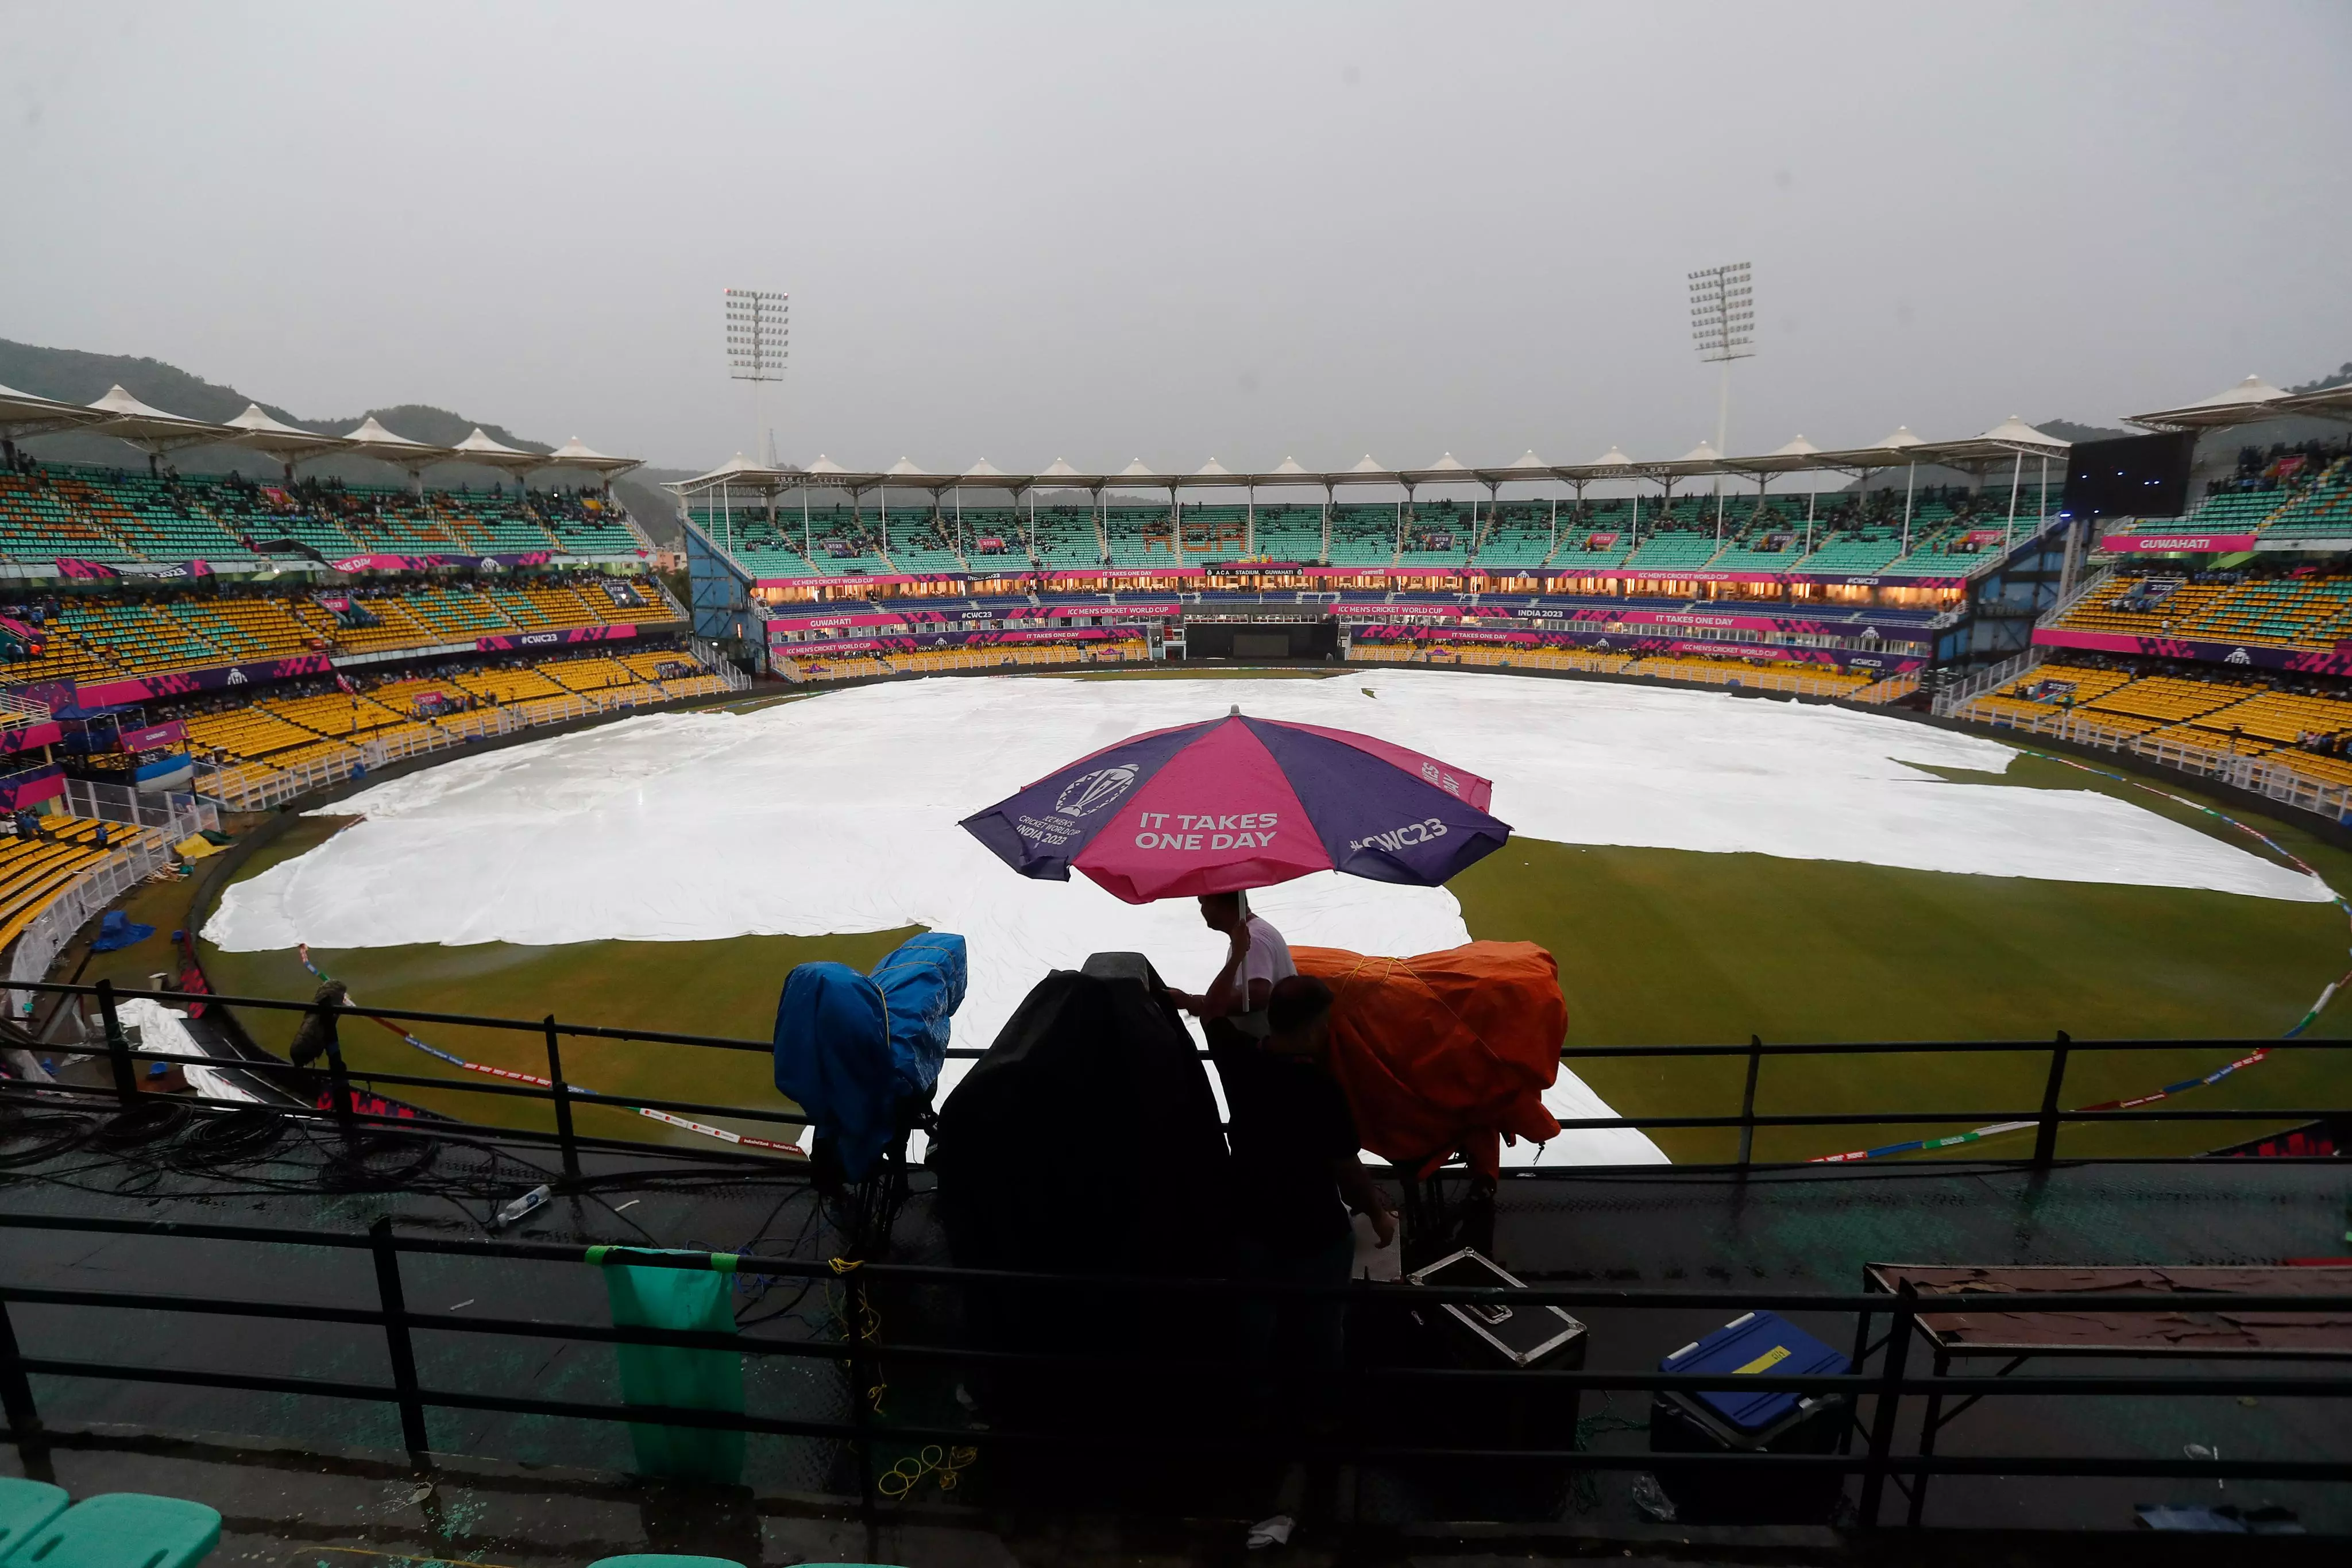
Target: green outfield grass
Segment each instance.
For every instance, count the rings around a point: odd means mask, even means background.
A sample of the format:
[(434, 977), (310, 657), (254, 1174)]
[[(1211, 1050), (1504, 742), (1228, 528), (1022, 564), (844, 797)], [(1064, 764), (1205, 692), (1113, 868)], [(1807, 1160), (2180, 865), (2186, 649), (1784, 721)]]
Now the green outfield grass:
[[(1522, 838), (1454, 881), (1474, 936), (1540, 942), (1559, 957), (1570, 1046), (1961, 1040), (2276, 1039), (2347, 965), (2347, 920), (2341, 909), (2209, 892), (1978, 877), (1766, 856), (1567, 845)], [(556, 947), (412, 946), (314, 953), (363, 1003), (765, 1038), (784, 973), (796, 963), (828, 957), (866, 968), (910, 932), (814, 938), (754, 937), (696, 943), (602, 942)], [(1779, 1058), (1764, 1067), (1757, 1108), (1764, 1113), (2003, 1111), (2039, 1104), (2050, 1058), (2042, 1048), (2014, 1053)], [(621, 1042), (567, 1042), (566, 1076), (593, 1088), (780, 1110), (764, 1057)], [(2343, 1002), (2263, 1065), (2170, 1103), (2206, 1109), (2341, 1104), (2352, 1054), (2325, 1043), (2352, 1037), (2352, 1002)], [(1621, 1113), (1635, 1117), (1736, 1113), (1747, 1068), (1743, 1058), (1675, 1060), (1601, 1058), (1571, 1064)], [(2069, 1107), (2131, 1096), (2211, 1070), (2242, 1050), (2208, 1046), (2140, 1054), (2076, 1050), (2061, 1097)], [(2051, 761), (2022, 756), (2005, 775), (1942, 772), (1969, 787), (2100, 789), (2261, 853), (2252, 839), (2198, 808)], [(2070, 1131), (2062, 1153), (2189, 1152), (2243, 1139), (2276, 1123), (2183, 1124)], [(1889, 1124), (1759, 1131), (1758, 1158), (1801, 1158), (1968, 1128), (1971, 1116), (1924, 1128)], [(293, 953), (230, 953), (204, 949), (215, 990), (306, 998), (314, 984)], [(540, 1037), (419, 1026), (434, 1044), (487, 1063), (543, 1072)], [(353, 1066), (386, 1071), (447, 1071), (371, 1025), (344, 1029)], [(2256, 823), (2337, 888), (2352, 888), (2352, 858), (2289, 821)], [(548, 1119), (528, 1103), (426, 1089), (403, 1096), (474, 1120), (544, 1126)], [(317, 845), (338, 823), (308, 817), (241, 868), (247, 877)], [(1734, 1133), (1662, 1130), (1653, 1135), (1677, 1160), (1729, 1157)], [(623, 1112), (583, 1110), (583, 1131), (702, 1143)], [(264, 1043), (282, 1049), (293, 1023), (252, 1012), (247, 1023)], [(1970, 1152), (2021, 1152), (2031, 1134), (1971, 1147)], [(1079, 679), (1146, 679), (1201, 671), (1093, 672)], [(2203, 800), (2185, 782), (2162, 787), (2193, 804)]]

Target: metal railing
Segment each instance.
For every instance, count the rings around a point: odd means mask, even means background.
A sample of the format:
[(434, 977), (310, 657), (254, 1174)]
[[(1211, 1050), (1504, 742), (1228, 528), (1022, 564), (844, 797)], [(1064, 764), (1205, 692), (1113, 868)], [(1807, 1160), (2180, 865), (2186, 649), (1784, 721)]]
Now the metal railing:
[[(1937, 1449), (1940, 1411), (1987, 1398), (2148, 1403), (2201, 1398), (2339, 1401), (2352, 1395), (2352, 1377), (2325, 1371), (1974, 1375), (1911, 1369), (1927, 1315), (1967, 1310), (1972, 1300), (2027, 1311), (2011, 1293), (1918, 1295), (1906, 1281), (1895, 1290), (1631, 1289), (1538, 1284), (1515, 1289), (1354, 1282), (1340, 1288), (1216, 1279), (1117, 1277), (491, 1240), (403, 1234), (384, 1216), (363, 1232), (12, 1212), (0, 1215), (0, 1235), (139, 1237), (277, 1249), (266, 1266), (278, 1300), (0, 1282), (0, 1408), (19, 1450), (40, 1451), (48, 1440), (32, 1378), (242, 1391), (293, 1400), (393, 1406), (414, 1468), (433, 1469), (435, 1414), (492, 1413), (567, 1422), (646, 1424), (818, 1440), (855, 1455), (858, 1505), (868, 1520), (913, 1493), (897, 1453), (1101, 1455), (1213, 1466), (1263, 1458), (1319, 1459), (1404, 1469), (1443, 1465), (1735, 1476), (1752, 1485), (1859, 1479), (1858, 1523), (1881, 1525), (1889, 1487), (1910, 1495), (1905, 1523), (1920, 1524), (1927, 1481), (1938, 1476), (2347, 1481), (2352, 1468), (2341, 1457), (2156, 1458), (2116, 1453), (1956, 1454)], [(1028, 1289), (1064, 1301), (1078, 1289), (1118, 1318), (1181, 1296), (1190, 1322), (1271, 1299), (1337, 1300), (1356, 1321), (1437, 1306), (1796, 1312), (1852, 1321), (1850, 1371), (1792, 1375), (1742, 1370), (1742, 1392), (1791, 1394), (1829, 1404), (1841, 1429), (1828, 1452), (1595, 1450), (1579, 1447), (1572, 1420), (1514, 1433), (1464, 1416), (1501, 1396), (1557, 1411), (1589, 1392), (1692, 1397), (1723, 1390), (1726, 1373), (1577, 1370), (1491, 1371), (1407, 1363), (1324, 1372), (1238, 1357), (943, 1344), (887, 1333), (873, 1301), (885, 1297), (892, 1323), (924, 1319), (898, 1306), (921, 1292), (977, 1300)], [(841, 1294), (840, 1326), (803, 1339), (747, 1330), (700, 1331), (412, 1310), (403, 1263), (419, 1256), (500, 1266), (622, 1264), (792, 1281)], [(846, 1419), (655, 1403), (601, 1403), (495, 1392), (461, 1366), (462, 1387), (425, 1377), (418, 1340), (445, 1363), (457, 1344), (535, 1349), (539, 1362), (571, 1344), (636, 1345), (833, 1364), (846, 1396)], [(348, 1330), (380, 1331), (388, 1379), (262, 1373), (201, 1363), (209, 1336), (181, 1343), (169, 1364), (124, 1363), (92, 1352), (106, 1311), (247, 1320), (281, 1343), (348, 1342)], [(901, 1419), (878, 1394), (893, 1384), (961, 1387), (958, 1378), (1020, 1395), (974, 1415)], [(2180, 1313), (2180, 1294), (2116, 1290), (2053, 1299), (2051, 1310), (2124, 1316)], [(2344, 1312), (2352, 1293), (2228, 1296), (2230, 1314)], [(68, 1310), (72, 1356), (27, 1352), (18, 1308)], [(331, 1302), (332, 1256), (369, 1257), (373, 1300)], [(1236, 1430), (1229, 1415), (1259, 1391), (1276, 1395), (1261, 1431)], [(1131, 1394), (1124, 1416), (1098, 1414), (1106, 1390)], [(1905, 1415), (1923, 1412), (1916, 1440), (1904, 1441)], [(2308, 1430), (2352, 1431), (2352, 1423), (2321, 1421)], [(2094, 1424), (2074, 1410), (2070, 1430)]]
[(2031, 646), (2027, 650), (1965, 679), (1947, 685), (1937, 691), (1933, 700), (1932, 711), (1938, 716), (1949, 715), (1961, 704), (1990, 691), (2038, 666), (2048, 657), (2048, 649)]
[(193, 793), (183, 791), (151, 793), (119, 784), (68, 776), (65, 781), (64, 805), (68, 814), (79, 818), (164, 830), (174, 843), (206, 829), (218, 830), (219, 820), (216, 808)]
[[(2061, 1031), (2053, 1040), (1764, 1044), (1583, 1046), (1562, 1048), (1562, 1063), (1611, 1059), (1738, 1061), (1745, 1081), (1738, 1113), (1559, 1118), (1561, 1131), (1736, 1131), (1738, 1154), (1729, 1161), (1691, 1163), (1676, 1168), (1748, 1171), (1815, 1163), (1819, 1159), (1766, 1161), (1754, 1156), (1755, 1135), (1760, 1129), (1990, 1126), (2034, 1133), (2031, 1155), (2002, 1157), (1971, 1152), (1971, 1162), (2045, 1168), (2061, 1160), (2060, 1133), (2069, 1126), (2168, 1123), (2299, 1123), (2352, 1114), (2352, 1105), (2227, 1108), (2184, 1106), (2067, 1109), (2065, 1103), (2069, 1065), (2086, 1053), (2147, 1054), (2208, 1050), (2239, 1055), (2283, 1042), (2240, 1039), (2076, 1040)], [(806, 1124), (799, 1110), (642, 1097), (583, 1088), (565, 1078), (561, 1042), (572, 1037), (772, 1055), (772, 1041), (562, 1022), (551, 1015), (538, 1020), (375, 1007), (327, 1008), (313, 1001), (143, 990), (24, 978), (13, 982), (23, 992), (96, 1000), (113, 1074), (113, 1098), (125, 1107), (137, 1102), (137, 1063), (186, 1058), (131, 1047), (121, 1032), (116, 1007), (122, 999), (315, 1014), (404, 1025), (449, 1026), (534, 1037), (546, 1063), (544, 1076), (500, 1064), (479, 1064), (476, 1075), (394, 1072), (350, 1067), (339, 1047), (329, 1051), (324, 1073), (302, 1071), (299, 1081), (320, 1086), (313, 1099), (343, 1124), (414, 1122), (360, 1113), (356, 1090), (425, 1090), (544, 1103), (553, 1131), (500, 1129), (501, 1134), (549, 1142), (560, 1151), (566, 1172), (576, 1173), (583, 1147), (644, 1149), (649, 1141), (581, 1133), (574, 1123), (583, 1107), (636, 1113), (673, 1128), (705, 1131), (739, 1146), (761, 1142), (690, 1119), (710, 1117), (799, 1129)], [(1756, 1109), (1768, 1062), (1830, 1056), (1980, 1056), (2028, 1054), (2045, 1059), (2040, 1103), (2022, 1108), (1761, 1112)], [(1588, 1166), (1514, 1167), (1514, 1176), (1544, 1179), (1596, 1169)], [(2101, 1163), (2161, 1163), (2203, 1156), (2101, 1156)], [(226, 1059), (218, 1064), (295, 1075), (293, 1068)], [(2298, 1042), (2298, 1050), (2352, 1049), (2352, 1043)], [(950, 1047), (949, 1058), (977, 1059), (982, 1048)], [(774, 1152), (789, 1157), (797, 1151), (776, 1142)]]

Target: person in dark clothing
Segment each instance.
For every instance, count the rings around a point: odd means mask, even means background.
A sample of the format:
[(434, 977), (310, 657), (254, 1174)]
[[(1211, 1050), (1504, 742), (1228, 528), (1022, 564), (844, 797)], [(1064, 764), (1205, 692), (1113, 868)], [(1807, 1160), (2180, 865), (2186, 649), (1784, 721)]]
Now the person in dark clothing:
[(293, 1065), (305, 1068), (320, 1056), (330, 1052), (341, 1055), (336, 1011), (347, 1004), (347, 987), (340, 981), (327, 980), (317, 988), (313, 999), (323, 1010), (306, 1014), (293, 1039), (289, 1055)]
[[(1360, 1142), (1345, 1096), (1327, 1068), (1331, 991), (1312, 976), (1290, 975), (1274, 984), (1266, 1005), (1268, 1035), (1255, 1040), (1223, 1018), (1208, 1021), (1206, 1030), (1228, 1107), (1237, 1254), (1244, 1277), (1277, 1282), (1339, 1286), (1349, 1279), (1355, 1247), (1349, 1208), (1367, 1214), (1383, 1247), (1395, 1237), (1394, 1217), (1359, 1158)], [(1319, 1371), (1337, 1371), (1344, 1347), (1345, 1302), (1338, 1299), (1267, 1298), (1244, 1300), (1242, 1325), (1244, 1356)]]

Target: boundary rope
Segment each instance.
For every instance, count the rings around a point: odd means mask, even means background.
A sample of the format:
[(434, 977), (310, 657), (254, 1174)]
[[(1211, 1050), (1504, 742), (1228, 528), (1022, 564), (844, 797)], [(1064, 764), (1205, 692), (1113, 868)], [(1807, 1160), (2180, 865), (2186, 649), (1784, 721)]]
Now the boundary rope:
[[(2138, 780), (2074, 760), (2019, 746), (2021, 754), (2066, 766), (2137, 789), (2220, 821), (2258, 841), (2290, 866), (2318, 882), (2352, 927), (2352, 903), (2330, 886), (2313, 867), (2259, 829), (2219, 809)], [(1817, 1157), (1807, 1163), (1856, 1163), (1895, 1155), (1949, 1148), (2039, 1126), (2035, 1121), (1993, 1123), (1964, 1132)], [(2076, 1108), (2091, 1112), (2137, 1109), (2191, 1089), (2208, 1087), (2268, 1058), (2273, 1047), (2266, 1045), (2205, 1075), (2182, 1080), (2140, 1096)], [(2352, 969), (2327, 984), (2300, 1019), (2279, 1037), (2292, 1041), (2316, 1021), (2339, 991), (2352, 983)]]
[[(566, 1083), (567, 1093), (579, 1098), (604, 1100), (644, 1117), (729, 1143), (805, 1158), (805, 1152), (796, 1144), (779, 1142), (699, 1122), (660, 1110), (614, 1101), (613, 1097), (578, 1084)], [(552, 1090), (554, 1081), (542, 1076), (472, 1061), (432, 1045), (387, 1020), (360, 1012), (357, 1003), (350, 1001), (351, 1009), (402, 1040), (404, 1044), (460, 1069)], [(298, 945), (298, 952), (304, 968), (321, 982), (333, 979), (313, 963), (307, 943)]]

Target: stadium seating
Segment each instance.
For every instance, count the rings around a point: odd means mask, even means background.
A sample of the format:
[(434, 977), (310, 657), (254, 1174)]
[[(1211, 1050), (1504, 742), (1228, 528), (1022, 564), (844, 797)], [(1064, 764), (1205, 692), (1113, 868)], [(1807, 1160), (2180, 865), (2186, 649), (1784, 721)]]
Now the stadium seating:
[(248, 561), (266, 544), (287, 540), (331, 562), (361, 552), (505, 554), (558, 552), (599, 559), (642, 559), (651, 548), (622, 508), (602, 495), (500, 489), (480, 493), (303, 483), (289, 489), (225, 478), (50, 464), (0, 475), (0, 557), (44, 570), (62, 557), (108, 563)]

